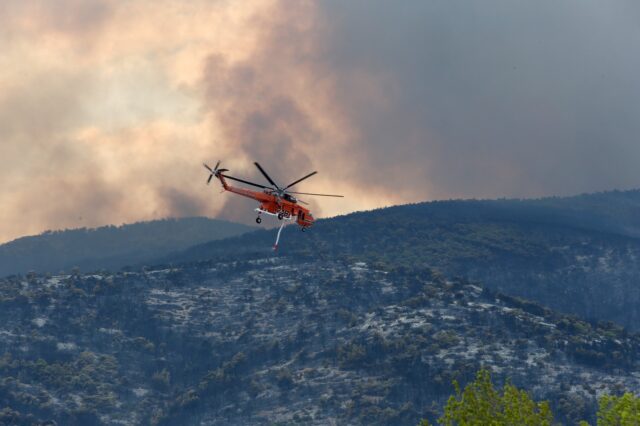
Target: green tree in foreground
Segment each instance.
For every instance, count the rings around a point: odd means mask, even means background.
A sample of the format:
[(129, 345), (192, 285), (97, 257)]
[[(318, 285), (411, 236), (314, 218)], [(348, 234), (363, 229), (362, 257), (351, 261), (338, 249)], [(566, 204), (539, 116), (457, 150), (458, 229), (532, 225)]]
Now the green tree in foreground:
[[(441, 425), (448, 426), (551, 426), (553, 422), (553, 415), (547, 402), (535, 403), (525, 391), (521, 390), (510, 384), (506, 384), (501, 392), (493, 387), (490, 374), (487, 370), (481, 370), (477, 373), (475, 381), (468, 384), (462, 392), (458, 383), (454, 382), (456, 394), (450, 397), (445, 407), (443, 416), (438, 420)], [(420, 426), (429, 426), (428, 422), (424, 419)]]
[(640, 397), (636, 397), (630, 393), (626, 393), (620, 397), (604, 395), (599, 401), (599, 410), (597, 416), (597, 426), (640, 426)]
[[(437, 420), (443, 426), (549, 426), (555, 423), (548, 402), (534, 402), (527, 393), (508, 383), (503, 387), (502, 391), (494, 388), (489, 371), (483, 369), (477, 373), (475, 381), (469, 383), (462, 392), (458, 383), (454, 382), (455, 394), (450, 397), (445, 407), (443, 416)], [(606, 395), (600, 398), (597, 416), (597, 426), (640, 426), (640, 399), (629, 392), (621, 396), (612, 396)], [(421, 421), (420, 426), (430, 426), (426, 419)], [(588, 422), (582, 421), (579, 426), (589, 426)]]

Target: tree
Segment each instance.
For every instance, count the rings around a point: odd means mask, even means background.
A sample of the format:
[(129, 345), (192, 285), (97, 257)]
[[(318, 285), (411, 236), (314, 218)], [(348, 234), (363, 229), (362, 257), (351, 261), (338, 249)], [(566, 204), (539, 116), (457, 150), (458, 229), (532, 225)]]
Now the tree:
[(600, 398), (599, 403), (599, 410), (597, 416), (597, 426), (636, 426), (640, 425), (640, 397), (636, 397), (632, 394), (628, 392), (619, 397), (606, 395)]
[[(489, 371), (483, 369), (477, 373), (475, 381), (469, 383), (462, 392), (458, 383), (454, 381), (455, 394), (450, 397), (445, 407), (443, 416), (438, 419), (439, 423), (445, 426), (510, 426), (514, 425), (531, 426), (551, 426), (553, 422), (553, 416), (547, 401), (537, 403), (531, 399), (527, 392), (523, 391), (508, 383), (503, 387), (502, 392), (494, 388)], [(424, 419), (420, 426), (428, 426), (428, 422)]]

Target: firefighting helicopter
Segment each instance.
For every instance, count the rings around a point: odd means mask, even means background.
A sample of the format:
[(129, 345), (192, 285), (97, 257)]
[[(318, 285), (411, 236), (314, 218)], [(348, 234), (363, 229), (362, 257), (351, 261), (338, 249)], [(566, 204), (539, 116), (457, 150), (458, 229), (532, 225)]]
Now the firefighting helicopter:
[[(258, 163), (254, 161), (255, 165), (271, 186), (263, 185), (227, 175), (228, 169), (220, 169), (220, 160), (212, 170), (205, 162), (204, 166), (210, 173), (207, 181), (208, 185), (214, 176), (220, 181), (224, 190), (258, 201), (260, 205), (256, 210), (258, 214), (256, 221), (259, 225), (262, 221), (261, 214), (276, 216), (279, 220), (290, 220), (294, 218), (302, 231), (312, 226), (315, 220), (309, 209), (302, 207), (299, 203), (308, 204), (295, 196), (302, 195), (332, 197), (343, 197), (343, 195), (310, 193), (291, 191), (290, 188), (317, 173), (317, 171), (308, 174), (284, 187), (279, 187)], [(227, 179), (263, 189), (261, 191), (257, 191), (230, 185)]]

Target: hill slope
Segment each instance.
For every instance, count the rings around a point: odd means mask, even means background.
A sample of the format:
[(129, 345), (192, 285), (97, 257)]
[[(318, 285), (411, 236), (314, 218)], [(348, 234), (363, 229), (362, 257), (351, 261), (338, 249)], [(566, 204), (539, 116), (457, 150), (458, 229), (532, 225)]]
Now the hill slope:
[[(640, 326), (640, 256), (640, 191), (627, 191), (535, 200), (451, 201), (415, 204), (352, 214), (321, 221), (308, 233), (294, 232), (294, 227), (285, 229), (280, 254), (314, 258), (355, 258), (375, 264), (402, 265), (420, 265), (437, 268), (452, 276), (457, 275), (479, 280), (489, 287), (506, 293), (532, 299), (558, 310), (590, 318), (612, 320), (636, 329)], [(262, 231), (227, 240), (222, 244), (204, 244), (164, 259), (175, 262), (243, 256), (249, 258), (268, 255), (275, 236), (275, 231)]]
[(31, 271), (46, 272), (54, 272), (79, 267), (83, 270), (116, 269), (126, 265), (141, 263), (202, 242), (235, 236), (249, 231), (255, 228), (230, 222), (205, 218), (186, 218), (182, 219), (170, 219), (136, 223), (117, 227), (109, 226), (92, 229), (79, 229), (49, 232), (36, 236), (24, 237), (0, 246), (0, 276)]
[(626, 389), (640, 393), (640, 337), (611, 324), (594, 325), (545, 309), (538, 305), (488, 291), (463, 280), (448, 280), (431, 270), (400, 268), (382, 272), (362, 263), (314, 260), (296, 261), (290, 258), (226, 263), (208, 262), (187, 267), (112, 274), (13, 277), (0, 280), (0, 403), (14, 424), (30, 424), (54, 418), (60, 424), (256, 425), (261, 424), (414, 424), (424, 416), (434, 419), (455, 378), (465, 383), (481, 365), (493, 369), (499, 382), (508, 376), (517, 385), (531, 391), (536, 398), (550, 398), (563, 421), (571, 422), (592, 417), (597, 395)]

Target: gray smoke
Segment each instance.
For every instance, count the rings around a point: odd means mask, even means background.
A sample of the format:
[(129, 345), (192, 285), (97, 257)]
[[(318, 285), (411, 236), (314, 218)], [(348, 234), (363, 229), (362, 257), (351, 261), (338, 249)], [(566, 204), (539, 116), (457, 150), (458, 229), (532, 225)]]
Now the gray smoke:
[[(349, 113), (349, 119), (363, 132), (358, 149), (368, 160), (358, 176), (364, 182), (383, 172), (389, 185), (428, 187), (432, 197), (520, 196), (570, 193), (639, 186), (640, 170), (637, 166), (640, 103), (640, 44), (639, 7), (636, 2), (557, 1), (519, 2), (493, 0), (480, 2), (419, 1), (403, 2), (390, 7), (388, 1), (323, 2), (325, 15), (332, 28), (326, 34), (326, 57), (338, 79), (340, 102)], [(350, 78), (341, 78), (356, 69), (377, 76), (387, 105), (382, 109), (359, 102), (360, 94), (350, 89)]]
[[(278, 183), (286, 184), (315, 169), (321, 172), (295, 189), (312, 192), (345, 192), (345, 200), (307, 199), (316, 215), (395, 203), (454, 197), (532, 196), (639, 187), (640, 79), (640, 6), (631, 1), (607, 2), (591, 0), (519, 2), (496, 0), (479, 2), (366, 0), (311, 2), (278, 1), (273, 8), (256, 7), (257, 14), (246, 29), (257, 34), (254, 43), (243, 42), (241, 56), (213, 47), (204, 61), (182, 66), (202, 78), (194, 86), (168, 88), (163, 78), (174, 57), (161, 54), (176, 51), (190, 40), (185, 28), (178, 44), (171, 44), (171, 31), (153, 38), (158, 24), (167, 23), (150, 12), (140, 14), (150, 19), (132, 27), (116, 25), (127, 17), (125, 3), (71, 0), (48, 2), (7, 0), (0, 5), (0, 46), (10, 59), (0, 73), (1, 223), (0, 240), (49, 228), (107, 224), (160, 217), (216, 213), (231, 219), (253, 221), (254, 203), (203, 185), (206, 176), (199, 162), (222, 160), (234, 175), (265, 183), (251, 163), (259, 160)], [(131, 64), (118, 69), (119, 57), (109, 55), (126, 40), (135, 44), (137, 51), (119, 51)], [(190, 120), (171, 121), (190, 102), (201, 108)], [(120, 78), (98, 73), (92, 65), (117, 67)], [(171, 4), (139, 1), (138, 11), (156, 7), (171, 10)], [(100, 104), (110, 93), (104, 82), (114, 83), (120, 96)], [(147, 55), (145, 39), (157, 42)], [(15, 74), (22, 58), (27, 72)], [(138, 81), (157, 74), (158, 82)], [(120, 27), (132, 33), (118, 39)], [(194, 45), (200, 43), (198, 30), (193, 32)], [(59, 58), (78, 58), (78, 65)], [(198, 7), (219, 5), (202, 1)], [(14, 74), (1, 74), (10, 65)]]
[[(271, 24), (257, 55), (238, 66), (226, 67), (214, 57), (209, 61), (209, 99), (232, 100), (224, 110), (222, 122), (240, 151), (300, 174), (312, 163), (365, 189), (369, 186), (404, 192), (407, 199), (464, 197), (531, 196), (635, 187), (640, 183), (640, 169), (636, 166), (639, 150), (640, 81), (635, 77), (640, 69), (640, 27), (636, 25), (639, 8), (632, 2), (515, 2), (491, 0), (484, 2), (411, 1), (391, 6), (387, 1), (324, 1), (315, 13), (315, 25), (301, 34), (292, 23)], [(314, 126), (318, 118), (305, 115), (297, 106), (300, 99), (315, 93), (296, 91), (288, 77), (292, 74), (331, 80), (332, 102), (357, 136), (346, 145), (337, 145)], [(307, 154), (314, 144), (327, 148), (312, 159)]]

